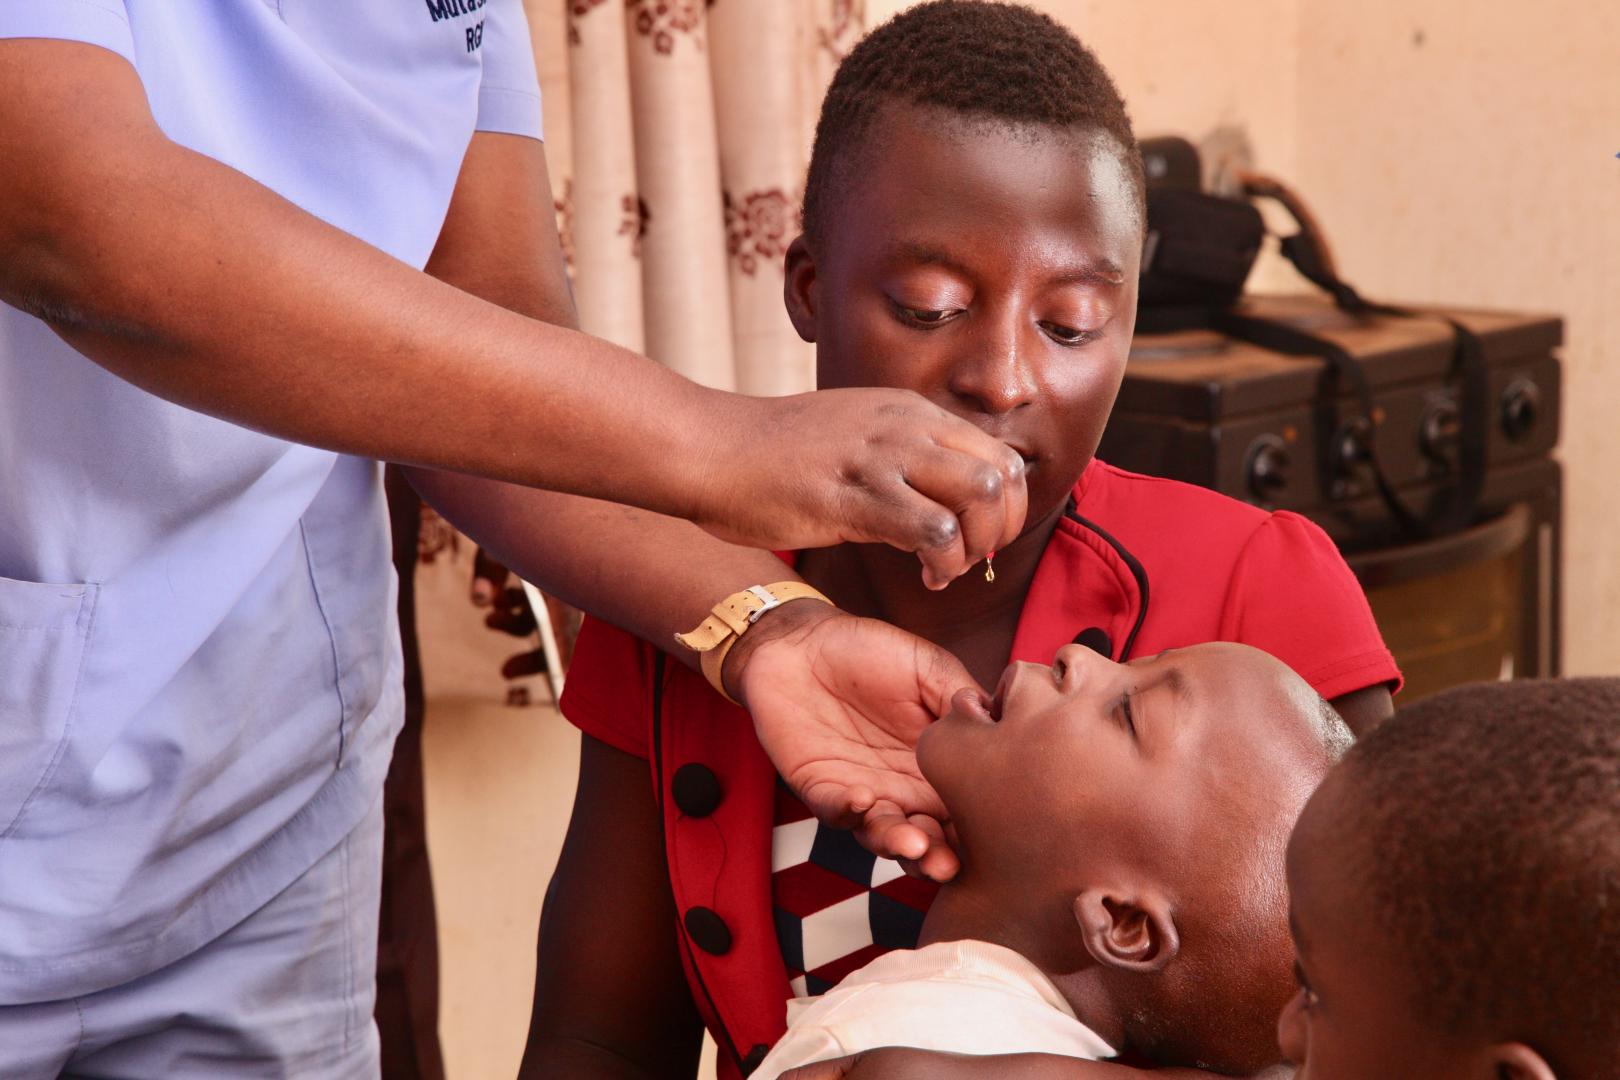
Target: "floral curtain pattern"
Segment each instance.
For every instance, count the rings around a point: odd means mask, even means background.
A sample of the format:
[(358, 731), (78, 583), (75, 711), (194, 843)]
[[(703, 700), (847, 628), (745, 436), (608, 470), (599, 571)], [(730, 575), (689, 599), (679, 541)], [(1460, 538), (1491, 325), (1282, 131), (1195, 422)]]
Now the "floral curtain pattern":
[(545, 99), (547, 150), (562, 236), (584, 329), (641, 351), (703, 384), (755, 394), (794, 393), (814, 388), (813, 349), (798, 339), (782, 311), (782, 258), (797, 230), (803, 180), (820, 99), (835, 66), (865, 30), (864, 0), (526, 0)]
[[(814, 349), (797, 338), (782, 308), (783, 255), (798, 231), (802, 186), (820, 100), (838, 62), (865, 30), (864, 0), (525, 0), (544, 98), (547, 159), (562, 246), (584, 330), (640, 352), (706, 385), (767, 396), (813, 389)], [(436, 514), (424, 507), (417, 584), (418, 627), (432, 695), (471, 696), (520, 704), (549, 699), (533, 637), (536, 624), (520, 589)], [(548, 600), (552, 625), (565, 654), (578, 617)]]

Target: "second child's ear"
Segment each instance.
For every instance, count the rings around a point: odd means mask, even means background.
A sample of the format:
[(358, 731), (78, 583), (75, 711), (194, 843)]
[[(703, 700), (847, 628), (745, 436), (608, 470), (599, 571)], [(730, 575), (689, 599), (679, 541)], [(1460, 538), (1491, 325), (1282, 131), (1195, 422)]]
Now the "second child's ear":
[(1128, 890), (1089, 889), (1074, 899), (1073, 909), (1088, 952), (1099, 965), (1120, 970), (1142, 973), (1161, 971), (1179, 952), (1179, 935), (1168, 904), (1161, 897), (1151, 894), (1138, 895)]
[(1491, 1047), (1488, 1053), (1489, 1060), (1494, 1069), (1489, 1080), (1557, 1080), (1556, 1074), (1539, 1053), (1522, 1043), (1505, 1043)]
[(819, 301), (819, 285), (815, 261), (804, 236), (800, 235), (789, 246), (785, 258), (784, 300), (790, 319), (802, 340), (811, 343), (816, 342), (816, 317)]

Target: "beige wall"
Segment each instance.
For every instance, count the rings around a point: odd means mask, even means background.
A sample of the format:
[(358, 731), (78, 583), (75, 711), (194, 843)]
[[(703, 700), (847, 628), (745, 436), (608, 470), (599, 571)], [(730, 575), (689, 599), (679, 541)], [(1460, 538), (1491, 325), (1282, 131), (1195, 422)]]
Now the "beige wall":
[[(1114, 73), (1140, 134), (1179, 132), (1199, 139), (1220, 125), (1245, 128), (1259, 166), (1295, 181), (1324, 221), (1345, 276), (1379, 298), (1558, 312), (1567, 318), (1565, 426), (1561, 451), (1566, 468), (1565, 668), (1568, 673), (1620, 673), (1620, 556), (1610, 538), (1620, 527), (1620, 316), (1620, 21), (1620, 4), (1569, 0), (1527, 5), (1497, 0), (1262, 0), (1223, 4), (1186, 0), (1036, 0), (1035, 5), (1069, 24)], [(907, 0), (867, 0), (872, 25), (909, 4)], [(1260, 278), (1261, 287), (1291, 287), (1286, 271), (1272, 264)]]
[(1559, 312), (1566, 317), (1564, 430), (1561, 455), (1566, 467), (1565, 669), (1569, 674), (1620, 672), (1620, 559), (1613, 537), (1620, 525), (1620, 415), (1620, 178), (1620, 5), (1569, 0), (1531, 5), (1457, 0), (1362, 0), (1354, 5), (1304, 0), (1299, 42), (1300, 104), (1295, 175), (1325, 220), (1346, 275), (1375, 294), (1414, 300)]

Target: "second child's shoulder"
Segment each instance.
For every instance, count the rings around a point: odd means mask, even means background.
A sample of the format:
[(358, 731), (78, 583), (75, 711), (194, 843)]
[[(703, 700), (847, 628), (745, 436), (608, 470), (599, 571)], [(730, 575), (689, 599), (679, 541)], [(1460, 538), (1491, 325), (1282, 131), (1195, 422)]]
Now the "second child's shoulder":
[(1076, 490), (1076, 513), (1125, 542), (1128, 547), (1195, 546), (1205, 550), (1222, 549), (1236, 556), (1261, 533), (1282, 533), (1278, 538), (1311, 545), (1331, 544), (1321, 530), (1307, 519), (1288, 511), (1271, 511), (1194, 484), (1137, 473), (1095, 459)]

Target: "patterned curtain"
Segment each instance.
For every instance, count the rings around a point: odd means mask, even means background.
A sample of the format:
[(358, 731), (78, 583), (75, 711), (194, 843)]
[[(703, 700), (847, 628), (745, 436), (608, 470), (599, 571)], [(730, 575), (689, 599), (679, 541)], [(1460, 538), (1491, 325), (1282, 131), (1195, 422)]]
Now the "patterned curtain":
[[(799, 340), (782, 309), (783, 255), (797, 231), (802, 187), (821, 97), (836, 65), (866, 30), (863, 0), (525, 0), (544, 95), (547, 156), (562, 242), (584, 330), (645, 354), (706, 385), (766, 396), (813, 389), (813, 348)], [(549, 700), (543, 652), (533, 648), (536, 621), (519, 582), (477, 555), (477, 547), (424, 507), (417, 582), (418, 622), (432, 695), (526, 703)], [(565, 667), (579, 615), (547, 599), (549, 620)]]
[(706, 385), (766, 396), (813, 389), (813, 349), (797, 339), (782, 310), (782, 256), (797, 231), (802, 185), (820, 99), (837, 63), (864, 31), (864, 0), (526, 0), (545, 97), (548, 160), (583, 329), (633, 348)]

